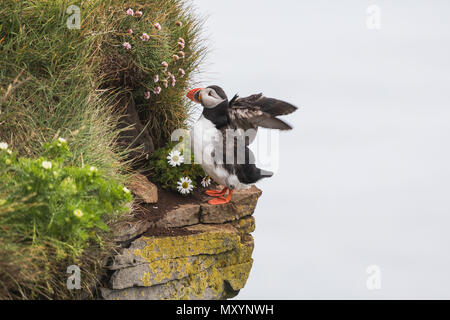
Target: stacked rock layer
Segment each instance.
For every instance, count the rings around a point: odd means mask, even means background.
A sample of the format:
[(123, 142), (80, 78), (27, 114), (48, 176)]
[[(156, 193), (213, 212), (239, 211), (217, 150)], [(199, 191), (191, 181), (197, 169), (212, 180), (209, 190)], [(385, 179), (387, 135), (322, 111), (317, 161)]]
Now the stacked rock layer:
[[(165, 213), (159, 220), (154, 222), (136, 221), (116, 230), (118, 239), (128, 244), (118, 253), (107, 266), (111, 274), (107, 286), (101, 288), (102, 298), (107, 299), (137, 299), (141, 300), (158, 299), (225, 299), (235, 296), (246, 284), (252, 265), (253, 238), (250, 234), (255, 228), (254, 211), (261, 191), (255, 187), (234, 193), (232, 202), (224, 205), (213, 206), (206, 203), (184, 204)], [(168, 235), (158, 235), (161, 229), (169, 230)], [(154, 229), (156, 235), (151, 235)]]

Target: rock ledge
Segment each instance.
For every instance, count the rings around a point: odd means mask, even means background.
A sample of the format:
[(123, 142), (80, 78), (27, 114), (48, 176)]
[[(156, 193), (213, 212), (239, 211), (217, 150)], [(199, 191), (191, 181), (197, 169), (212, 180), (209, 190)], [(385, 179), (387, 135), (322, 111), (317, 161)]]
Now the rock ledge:
[[(107, 285), (100, 289), (102, 298), (118, 300), (129, 299), (145, 300), (162, 299), (224, 299), (233, 297), (244, 287), (250, 272), (253, 261), (251, 257), (254, 246), (253, 238), (250, 234), (255, 228), (254, 211), (261, 191), (255, 187), (234, 193), (232, 203), (218, 206), (212, 206), (206, 203), (183, 204), (169, 211), (157, 221), (152, 222), (139, 220), (118, 226), (116, 230), (118, 241), (123, 241), (129, 244), (126, 248), (121, 249), (107, 266), (111, 274)], [(158, 229), (163, 228), (170, 229), (173, 235), (152, 235), (153, 228)]]

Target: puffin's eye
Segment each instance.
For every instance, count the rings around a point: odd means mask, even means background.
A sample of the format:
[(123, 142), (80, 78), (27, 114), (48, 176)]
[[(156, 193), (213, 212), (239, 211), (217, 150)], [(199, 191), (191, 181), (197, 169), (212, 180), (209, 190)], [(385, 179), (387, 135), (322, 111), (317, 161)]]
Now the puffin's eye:
[(208, 94), (210, 96), (212, 96), (213, 95), (211, 90)]

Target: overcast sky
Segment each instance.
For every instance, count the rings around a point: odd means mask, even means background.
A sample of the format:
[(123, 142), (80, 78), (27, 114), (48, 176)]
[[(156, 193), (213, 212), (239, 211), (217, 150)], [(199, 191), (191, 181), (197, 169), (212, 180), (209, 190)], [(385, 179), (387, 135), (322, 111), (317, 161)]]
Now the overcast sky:
[[(200, 81), (202, 85), (219, 84), (231, 96), (237, 92), (242, 96), (262, 92), (267, 96), (283, 99), (301, 107), (296, 113), (286, 118), (295, 127), (293, 131), (279, 133), (279, 165), (274, 177), (257, 185), (264, 191), (255, 213), (256, 222), (254, 264), (247, 284), (237, 299), (396, 298), (450, 298), (450, 1), (400, 1), (246, 0), (193, 0), (200, 14), (209, 16), (204, 30), (209, 40), (210, 53)], [(381, 289), (368, 290), (366, 269), (373, 264), (381, 271)], [(367, 23), (369, 5), (376, 5), (380, 12), (380, 29), (368, 29)]]

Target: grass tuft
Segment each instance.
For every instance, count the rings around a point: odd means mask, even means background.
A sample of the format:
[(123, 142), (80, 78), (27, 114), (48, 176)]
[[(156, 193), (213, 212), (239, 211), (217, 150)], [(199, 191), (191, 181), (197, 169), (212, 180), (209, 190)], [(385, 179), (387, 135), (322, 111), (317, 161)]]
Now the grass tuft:
[[(165, 145), (172, 131), (186, 126), (191, 106), (184, 97), (193, 76), (206, 53), (199, 36), (202, 23), (192, 11), (188, 2), (181, 0), (141, 0), (137, 1), (103, 0), (68, 1), (64, 0), (3, 0), (0, 4), (0, 142), (7, 142), (19, 156), (33, 161), (43, 156), (42, 146), (60, 137), (65, 137), (72, 152), (65, 162), (67, 166), (82, 168), (87, 164), (94, 166), (112, 183), (125, 183), (130, 170), (126, 158), (126, 152), (118, 147), (119, 125), (121, 114), (117, 106), (118, 97), (129, 93), (135, 101), (141, 121), (149, 131), (156, 147)], [(45, 237), (38, 233), (33, 237), (10, 237), (4, 228), (0, 235), (0, 299), (16, 298), (25, 299), (37, 298), (58, 299), (83, 297), (92, 297), (103, 260), (115, 246), (107, 233), (102, 233), (102, 242), (91, 242), (76, 255), (71, 254), (70, 241), (60, 235)], [(39, 211), (38, 205), (26, 197), (33, 197), (28, 194), (0, 206), (0, 217), (19, 212)], [(83, 291), (68, 291), (66, 287), (66, 268), (71, 262), (82, 266)], [(65, 12), (71, 4), (81, 8), (81, 29), (68, 29), (66, 24), (69, 14)], [(11, 186), (1, 185), (0, 199), (5, 199), (14, 191)], [(143, 12), (142, 17), (125, 15), (128, 8)], [(149, 41), (141, 41), (141, 35), (145, 32), (149, 35)], [(157, 85), (162, 88), (160, 95), (153, 93)], [(129, 42), (133, 48), (125, 50), (123, 42)], [(177, 42), (182, 37), (185, 44), (183, 50)], [(171, 86), (171, 74), (176, 78), (175, 86)], [(159, 32), (154, 26), (157, 22), (163, 27)], [(174, 54), (185, 55), (177, 60), (172, 58)], [(164, 60), (168, 63), (167, 71), (161, 64)], [(115, 218), (108, 218), (105, 223), (111, 224)], [(146, 100), (146, 91), (151, 92), (150, 98)], [(169, 84), (168, 88), (163, 87), (165, 79)], [(127, 29), (133, 29), (133, 35), (128, 34)], [(178, 73), (180, 68), (184, 70), (184, 76)], [(160, 82), (154, 83), (155, 74)]]

